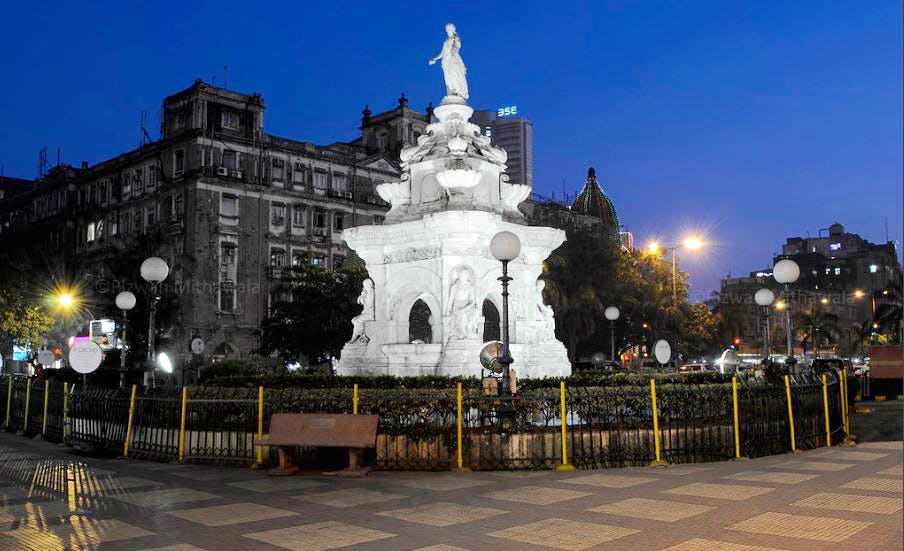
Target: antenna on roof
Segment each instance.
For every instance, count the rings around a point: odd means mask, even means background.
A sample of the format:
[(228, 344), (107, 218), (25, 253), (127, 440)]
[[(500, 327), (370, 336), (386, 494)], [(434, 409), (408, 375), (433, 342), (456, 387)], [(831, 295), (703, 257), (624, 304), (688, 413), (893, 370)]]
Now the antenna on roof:
[(141, 147), (153, 141), (147, 129), (147, 110), (142, 110), (140, 120), (139, 147)]

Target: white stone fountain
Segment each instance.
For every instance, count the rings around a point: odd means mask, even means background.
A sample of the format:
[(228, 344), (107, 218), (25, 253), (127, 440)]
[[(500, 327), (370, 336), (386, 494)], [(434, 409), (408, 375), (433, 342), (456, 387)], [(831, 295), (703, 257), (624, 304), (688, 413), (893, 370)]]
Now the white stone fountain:
[[(446, 25), (449, 36), (436, 60), (442, 60), (448, 94), (434, 111), (438, 122), (429, 125), (416, 144), (401, 151), (402, 176), (399, 182), (383, 183), (376, 188), (381, 197), (392, 205), (383, 225), (359, 226), (343, 231), (345, 242), (365, 261), (369, 276), (359, 299), (364, 309), (353, 321), (353, 339), (343, 347), (338, 374), (447, 375), (480, 375), (479, 351), (483, 344), (485, 308), (502, 312), (501, 265), (489, 252), (490, 239), (501, 230), (516, 233), (522, 242), (521, 256), (510, 263), (510, 320), (512, 367), (519, 377), (569, 376), (571, 368), (564, 345), (555, 338), (553, 309), (543, 303), (541, 274), (543, 262), (565, 239), (564, 232), (555, 228), (528, 226), (517, 206), (530, 195), (530, 186), (512, 184), (505, 173), (507, 154), (479, 133), (479, 127), (469, 122), (473, 109), (468, 106), (464, 66), (459, 55), (460, 41), (453, 25)], [(409, 321), (416, 304), (430, 326), (420, 327), (421, 335), (412, 335)]]

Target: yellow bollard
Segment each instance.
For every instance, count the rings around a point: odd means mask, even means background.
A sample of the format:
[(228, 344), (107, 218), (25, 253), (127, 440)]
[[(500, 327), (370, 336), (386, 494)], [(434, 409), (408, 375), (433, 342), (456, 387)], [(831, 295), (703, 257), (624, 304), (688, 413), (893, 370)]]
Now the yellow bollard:
[(263, 465), (263, 436), (264, 414), (264, 387), (259, 385), (258, 400), (258, 424), (257, 428), (258, 444), (257, 448), (256, 461), (258, 465)]
[(786, 390), (787, 406), (788, 410), (790, 434), (791, 446), (792, 452), (797, 452), (796, 443), (794, 421), (790, 385), (789, 376), (785, 374), (784, 379)]
[(732, 379), (733, 409), (734, 437), (735, 449), (735, 455), (736, 459), (741, 459), (740, 446), (739, 410), (738, 405), (737, 378), (735, 375)]
[(63, 410), (63, 437), (62, 435), (63, 444), (66, 444), (68, 435), (68, 383), (64, 381)]
[(353, 415), (358, 415), (359, 390), (358, 385), (356, 382), (353, 386)]
[(28, 428), (29, 415), (30, 403), (30, 398), (32, 385), (32, 381), (30, 378), (27, 382), (24, 421), (22, 429), (21, 428), (22, 433), (26, 433)]
[(575, 467), (568, 462), (567, 449), (567, 412), (565, 398), (565, 383), (563, 380), (560, 384), (560, 406), (561, 428), (562, 464), (557, 466), (557, 471), (574, 471)]
[(658, 410), (657, 405), (655, 379), (650, 378), (650, 382), (652, 406), (653, 424), (655, 455), (655, 459), (651, 464), (651, 466), (657, 466), (666, 465), (667, 463), (661, 459), (661, 448), (659, 428), (658, 417)]
[(10, 373), (8, 376), (8, 391), (6, 409), (6, 416), (4, 426), (6, 428), (8, 428), (10, 423), (11, 417), (11, 403), (13, 387), (13, 377)]
[(825, 424), (826, 438), (826, 447), (831, 447), (831, 435), (829, 413), (828, 402), (827, 381), (826, 376), (824, 373), (821, 378), (822, 378), (823, 389), (824, 409)]
[(185, 386), (182, 393), (181, 414), (179, 438), (178, 453), (178, 462), (180, 463), (184, 462), (185, 450), (185, 427), (188, 390)]
[(856, 443), (854, 436), (851, 434), (849, 412), (849, 389), (846, 369), (842, 369), (840, 372), (840, 382), (843, 383), (843, 407), (842, 411), (844, 428), (845, 435), (841, 445), (846, 446), (854, 446)]
[(459, 470), (463, 470), (463, 452), (462, 447), (463, 443), (462, 424), (462, 383), (457, 383), (457, 467)]
[(123, 447), (123, 457), (128, 457), (128, 452), (133, 432), (133, 422), (136, 404), (137, 385), (132, 384), (128, 417), (126, 434)]
[(44, 389), (43, 414), (42, 417), (42, 437), (46, 435), (47, 427), (47, 414), (48, 410), (49, 390), (50, 382), (45, 380)]

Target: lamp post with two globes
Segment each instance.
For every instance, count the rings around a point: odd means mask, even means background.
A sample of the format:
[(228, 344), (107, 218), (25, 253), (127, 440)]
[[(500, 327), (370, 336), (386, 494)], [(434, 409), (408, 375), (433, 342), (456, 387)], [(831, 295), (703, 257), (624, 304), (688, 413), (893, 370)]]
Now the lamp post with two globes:
[(788, 259), (782, 259), (775, 264), (773, 268), (773, 278), (780, 284), (784, 285), (784, 307), (786, 314), (786, 329), (787, 353), (789, 358), (793, 357), (793, 338), (792, 327), (791, 304), (791, 294), (790, 285), (798, 280), (800, 273), (800, 269), (798, 265), (795, 261)]
[(503, 231), (497, 233), (492, 239), (490, 245), (491, 254), (502, 263), (502, 276), (498, 278), (502, 285), (503, 310), (502, 315), (502, 338), (503, 346), (502, 355), (498, 361), (503, 367), (501, 394), (507, 396), (511, 395), (510, 365), (513, 361), (510, 352), (510, 345), (508, 315), (509, 308), (508, 303), (508, 285), (512, 278), (508, 276), (508, 263), (520, 256), (521, 244), (517, 235), (508, 231)]
[(127, 319), (127, 312), (134, 308), (137, 300), (134, 294), (128, 291), (123, 291), (116, 296), (115, 301), (116, 306), (122, 311), (122, 324), (120, 344), (120, 375), (119, 384), (120, 388), (124, 388), (125, 384), (126, 364), (126, 341)]
[(169, 267), (163, 259), (158, 257), (150, 257), (141, 264), (140, 271), (141, 277), (150, 284), (151, 290), (149, 309), (148, 347), (147, 354), (147, 370), (145, 371), (144, 382), (146, 387), (150, 381), (151, 386), (155, 386), (156, 382), (154, 373), (155, 371), (155, 316), (157, 303), (160, 297), (158, 295), (158, 286), (167, 276), (169, 271)]

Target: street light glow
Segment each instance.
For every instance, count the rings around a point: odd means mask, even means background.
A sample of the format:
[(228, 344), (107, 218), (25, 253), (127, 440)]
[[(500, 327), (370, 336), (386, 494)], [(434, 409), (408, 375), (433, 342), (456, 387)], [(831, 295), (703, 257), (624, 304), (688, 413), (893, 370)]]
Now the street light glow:
[(864, 291), (860, 289), (856, 289), (853, 293), (853, 294), (856, 299), (860, 299), (864, 297), (865, 295)]
[(57, 301), (59, 304), (61, 306), (68, 309), (72, 306), (74, 301), (72, 295), (68, 293), (64, 293), (57, 296)]
[(660, 248), (660, 247), (659, 243), (655, 241), (651, 241), (648, 245), (647, 248), (650, 253), (655, 253), (659, 252)]
[(777, 310), (783, 310), (786, 308), (786, 304), (784, 301), (780, 300), (774, 304), (774, 308)]
[(823, 304), (827, 304), (829, 303), (829, 299), (826, 297), (824, 297), (819, 301)]
[(703, 245), (702, 241), (699, 237), (695, 236), (690, 236), (684, 240), (683, 244), (686, 249), (694, 251), (701, 249)]

